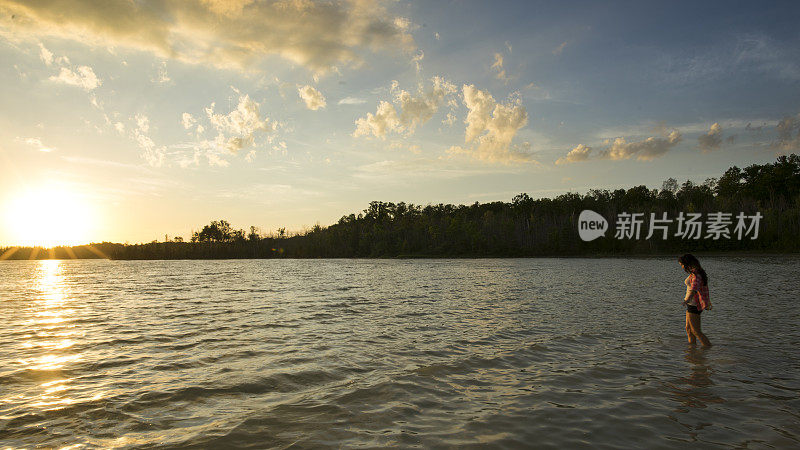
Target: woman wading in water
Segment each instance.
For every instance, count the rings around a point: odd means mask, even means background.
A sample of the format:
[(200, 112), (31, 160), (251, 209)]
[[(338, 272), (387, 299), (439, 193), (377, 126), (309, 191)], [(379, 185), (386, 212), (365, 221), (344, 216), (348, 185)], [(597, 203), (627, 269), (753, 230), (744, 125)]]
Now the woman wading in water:
[(712, 310), (708, 286), (708, 278), (706, 273), (701, 266), (697, 258), (690, 254), (685, 254), (677, 259), (682, 267), (689, 275), (685, 280), (686, 294), (683, 303), (686, 307), (686, 329), (688, 340), (690, 344), (695, 344), (695, 338), (699, 339), (703, 346), (711, 347), (711, 343), (701, 330), (701, 320), (700, 315), (703, 310)]

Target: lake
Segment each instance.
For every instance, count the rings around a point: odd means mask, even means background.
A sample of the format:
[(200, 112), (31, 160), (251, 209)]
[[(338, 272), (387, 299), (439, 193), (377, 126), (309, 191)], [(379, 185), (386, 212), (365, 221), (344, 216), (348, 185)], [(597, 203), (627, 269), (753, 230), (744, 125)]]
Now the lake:
[(800, 260), (797, 256), (700, 258), (709, 275), (714, 310), (702, 313), (703, 330), (715, 346), (708, 350), (686, 344), (682, 302), (685, 276), (675, 258), (609, 259), (304, 260), (146, 261), (0, 261), (0, 444), (12, 447), (300, 447), (447, 447), (492, 446), (670, 448), (691, 444), (706, 447), (800, 447)]

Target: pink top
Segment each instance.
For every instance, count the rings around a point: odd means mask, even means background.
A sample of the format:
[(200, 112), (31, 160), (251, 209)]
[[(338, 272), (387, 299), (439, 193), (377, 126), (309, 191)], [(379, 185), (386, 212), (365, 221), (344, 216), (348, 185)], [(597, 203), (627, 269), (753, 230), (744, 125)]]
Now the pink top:
[(692, 273), (689, 278), (690, 283), (689, 286), (691, 290), (695, 291), (695, 294), (689, 303), (695, 303), (699, 310), (705, 310), (710, 302), (710, 296), (708, 286), (703, 284), (702, 277)]

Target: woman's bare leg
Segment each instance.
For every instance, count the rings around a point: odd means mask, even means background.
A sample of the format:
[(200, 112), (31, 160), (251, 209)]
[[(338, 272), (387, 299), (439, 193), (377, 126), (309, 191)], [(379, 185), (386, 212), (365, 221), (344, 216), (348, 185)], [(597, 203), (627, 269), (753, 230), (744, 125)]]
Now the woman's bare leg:
[(689, 323), (691, 328), (691, 332), (700, 340), (703, 346), (709, 347), (712, 345), (706, 336), (702, 333), (701, 328), (701, 320), (699, 314), (686, 313), (689, 319)]
[(689, 344), (694, 345), (696, 344), (696, 340), (691, 328), (690, 320), (689, 315), (690, 317), (690, 312), (686, 312), (686, 319), (685, 324), (687, 336)]

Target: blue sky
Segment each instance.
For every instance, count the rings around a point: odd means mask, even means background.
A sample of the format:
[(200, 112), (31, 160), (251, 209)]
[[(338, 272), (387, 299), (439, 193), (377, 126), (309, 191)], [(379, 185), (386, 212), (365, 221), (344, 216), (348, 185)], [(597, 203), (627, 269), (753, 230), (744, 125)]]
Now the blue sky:
[[(4, 107), (0, 116), (0, 203), (6, 218), (0, 226), (0, 244), (36, 242), (18, 216), (40, 217), (55, 197), (92, 218), (71, 230), (68, 241), (141, 241), (184, 235), (213, 219), (226, 218), (237, 227), (257, 226), (265, 232), (329, 224), (375, 200), (427, 203), (466, 203), (508, 200), (523, 191), (535, 197), (643, 184), (656, 188), (668, 177), (701, 182), (733, 165), (762, 163), (797, 150), (800, 103), (799, 6), (789, 2), (447, 2), (175, 1), (109, 1), (101, 8), (89, 1), (0, 1), (0, 94)], [(779, 135), (777, 125), (783, 120), (790, 134)]]

